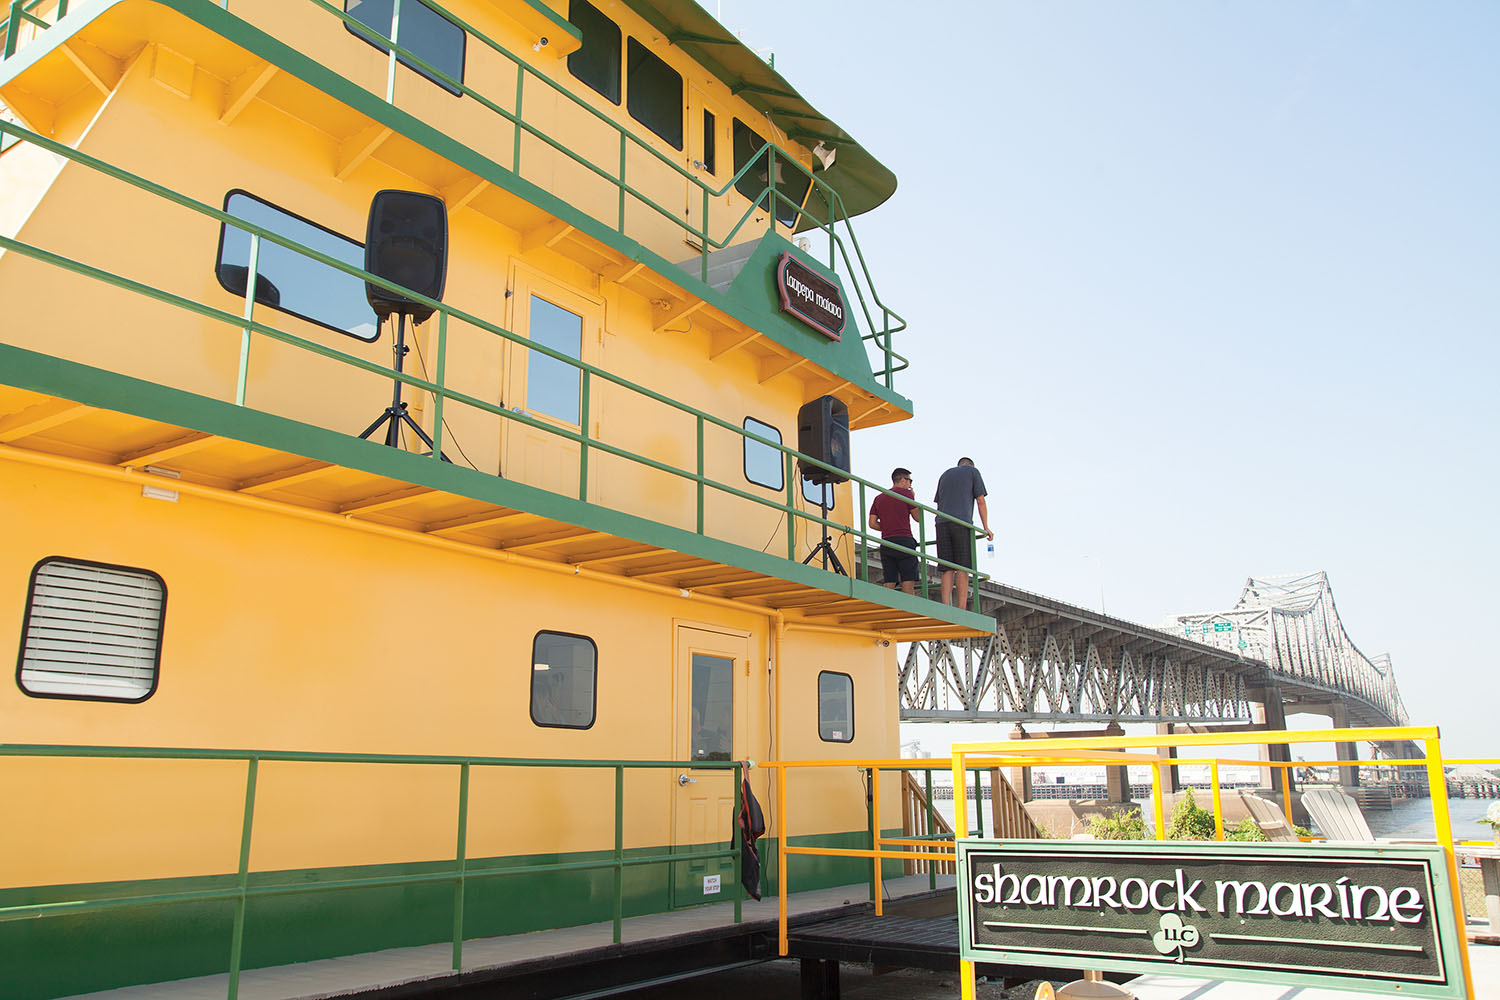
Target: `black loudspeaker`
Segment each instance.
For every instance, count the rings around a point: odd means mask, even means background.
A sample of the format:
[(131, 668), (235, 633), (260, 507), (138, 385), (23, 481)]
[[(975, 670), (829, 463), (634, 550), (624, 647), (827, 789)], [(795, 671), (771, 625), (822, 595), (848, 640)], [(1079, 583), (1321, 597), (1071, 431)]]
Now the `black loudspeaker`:
[(841, 483), (848, 481), (850, 468), (850, 440), (848, 407), (835, 397), (826, 395), (811, 401), (800, 408), (798, 415), (798, 451), (836, 468), (840, 472), (833, 472), (820, 467), (801, 463), (801, 478), (816, 484)]
[[(434, 196), (399, 190), (382, 190), (373, 197), (369, 214), (365, 252), (365, 270), (435, 300), (442, 300), (445, 283), (448, 236), (446, 205)], [(425, 321), (433, 312), (433, 308), (366, 281), (367, 301), (382, 321), (394, 312), (410, 316), (416, 324)]]

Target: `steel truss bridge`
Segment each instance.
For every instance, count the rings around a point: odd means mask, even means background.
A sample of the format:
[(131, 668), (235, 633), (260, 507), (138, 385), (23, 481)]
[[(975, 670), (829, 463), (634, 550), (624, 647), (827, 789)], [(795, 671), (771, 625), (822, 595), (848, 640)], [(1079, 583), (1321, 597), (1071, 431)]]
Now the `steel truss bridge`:
[(989, 581), (979, 587), (980, 610), (996, 619), (996, 634), (984, 638), (913, 642), (907, 647), (900, 671), (900, 716), (903, 721), (1134, 722), (1205, 724), (1253, 724), (1283, 721), (1286, 713), (1311, 712), (1333, 716), (1335, 726), (1399, 726), (1408, 723), (1388, 656), (1366, 657), (1351, 640), (1341, 624), (1325, 572), (1304, 575), (1248, 579), (1236, 604), (1228, 611), (1181, 615), (1162, 627), (1147, 627)]

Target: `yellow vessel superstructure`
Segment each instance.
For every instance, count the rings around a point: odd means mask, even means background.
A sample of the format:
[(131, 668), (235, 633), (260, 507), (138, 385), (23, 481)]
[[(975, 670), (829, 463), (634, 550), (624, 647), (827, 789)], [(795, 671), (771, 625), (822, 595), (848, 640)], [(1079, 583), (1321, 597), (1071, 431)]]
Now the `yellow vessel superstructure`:
[[(4, 996), (38, 998), (448, 939), (454, 930), (455, 816), (461, 868), (529, 870), (471, 882), (458, 898), (463, 937), (506, 934), (699, 904), (739, 893), (727, 845), (739, 793), (734, 760), (892, 757), (898, 754), (895, 642), (986, 632), (983, 615), (881, 587), (868, 567), (865, 512), (881, 487), (800, 448), (799, 417), (826, 399), (856, 430), (910, 417), (893, 340), (904, 324), (879, 300), (849, 220), (892, 194), (893, 175), (693, 2), (563, 0), (19, 0), (9, 5), (0, 75), (0, 505), (9, 533), (0, 551), (0, 606), (18, 652), (14, 682), (0, 688), (0, 942)], [(370, 311), (365, 246), (373, 196), (392, 189), (440, 198), (446, 212), (445, 287), (402, 336)], [(796, 786), (797, 842), (861, 845), (869, 823), (856, 769)], [(859, 880), (867, 862), (798, 858), (794, 889)], [(396, 389), (410, 424), (367, 436)], [(596, 861), (690, 855), (688, 860), (599, 868)], [(769, 802), (767, 778), (750, 768), (749, 788)], [(901, 828), (894, 793), (879, 825)]]

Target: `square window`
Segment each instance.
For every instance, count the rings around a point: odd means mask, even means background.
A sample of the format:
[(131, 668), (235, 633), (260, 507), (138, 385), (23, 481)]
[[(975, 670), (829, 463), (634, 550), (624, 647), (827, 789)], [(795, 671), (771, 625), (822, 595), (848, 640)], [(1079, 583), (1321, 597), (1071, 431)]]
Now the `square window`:
[(596, 710), (596, 680), (597, 650), (593, 641), (586, 636), (545, 631), (537, 633), (534, 640), (531, 673), (530, 716), (537, 727), (587, 729), (594, 725)]
[[(785, 465), (783, 453), (780, 449), (746, 437), (744, 441), (744, 473), (747, 480), (758, 485), (777, 491), (784, 489), (785, 479)], [(743, 422), (743, 429), (781, 444), (782, 436), (778, 428), (747, 416)]]
[[(398, 34), (395, 43), (455, 81), (463, 83), (466, 49), (466, 33), (464, 29), (420, 0), (402, 0)], [(392, 36), (394, 0), (346, 0), (345, 11), (356, 20), (387, 38)], [(416, 65), (404, 56), (398, 56), (399, 62), (456, 96), (461, 96), (462, 92), (446, 80)], [(346, 23), (346, 29), (381, 51), (389, 54), (390, 49), (379, 41), (368, 38)]]
[(618, 105), (621, 97), (621, 50), (622, 32), (618, 25), (586, 0), (570, 0), (568, 11), (568, 21), (580, 30), (582, 46), (568, 56), (567, 63), (570, 73), (612, 103)]
[(853, 700), (853, 683), (850, 675), (829, 671), (821, 671), (818, 676), (818, 724), (820, 738), (826, 742), (852, 742), (854, 733)]
[[(370, 343), (380, 335), (361, 278), (319, 263), (298, 252), (262, 238), (257, 261), (256, 302)], [(231, 191), (224, 202), (224, 212), (363, 270), (364, 245), (242, 191)], [(215, 270), (220, 285), (228, 292), (243, 297), (246, 292), (251, 241), (249, 232), (222, 224)]]
[(166, 591), (162, 577), (150, 571), (54, 557), (42, 560), (32, 572), (16, 678), (23, 693), (39, 697), (139, 702), (151, 697), (157, 686)]

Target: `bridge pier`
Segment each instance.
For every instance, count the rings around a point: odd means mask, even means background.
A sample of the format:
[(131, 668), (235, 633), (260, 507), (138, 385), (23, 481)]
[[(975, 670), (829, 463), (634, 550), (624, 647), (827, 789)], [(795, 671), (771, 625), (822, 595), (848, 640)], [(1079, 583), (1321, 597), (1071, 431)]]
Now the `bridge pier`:
[[(1344, 787), (1358, 787), (1360, 783), (1358, 762), (1359, 756), (1357, 742), (1340, 742), (1335, 744), (1335, 757), (1340, 761), (1354, 761), (1353, 766), (1339, 767), (1339, 784)], [(1341, 702), (1335, 702), (1331, 706), (1330, 718), (1334, 729), (1349, 729), (1349, 723), (1347, 706)]]
[[(1102, 730), (1054, 732), (1027, 732), (1020, 723), (1015, 724), (1009, 735), (1010, 739), (1080, 738), (1124, 735), (1124, 729), (1117, 723), (1112, 722)], [(1132, 801), (1127, 765), (1105, 766), (1106, 800), (1112, 803), (1123, 804)], [(1008, 777), (1013, 788), (1025, 803), (1033, 800), (1033, 783), (1032, 770), (1029, 765), (1008, 768)]]
[[(1164, 794), (1171, 794), (1177, 792), (1181, 786), (1178, 766), (1173, 765), (1160, 768), (1162, 779), (1162, 789)], [(1158, 735), (1173, 735), (1176, 726), (1172, 723), (1157, 723), (1156, 730)], [(1158, 755), (1168, 759), (1174, 759), (1179, 756), (1177, 747), (1168, 747), (1158, 749)]]
[[(1285, 730), (1287, 726), (1283, 700), (1279, 686), (1273, 684), (1249, 694), (1255, 723), (1252, 728), (1256, 730)], [(1260, 759), (1269, 765), (1289, 764), (1293, 761), (1289, 744), (1262, 745), (1259, 753)], [(1281, 768), (1272, 765), (1269, 769), (1269, 786), (1274, 792), (1294, 791), (1297, 785), (1294, 772), (1287, 768), (1288, 789), (1283, 789)]]

